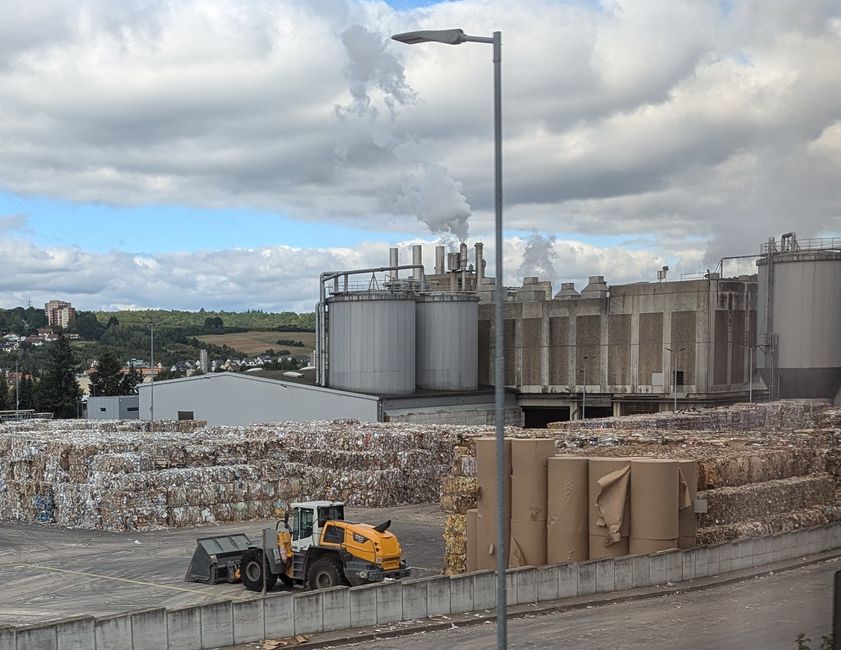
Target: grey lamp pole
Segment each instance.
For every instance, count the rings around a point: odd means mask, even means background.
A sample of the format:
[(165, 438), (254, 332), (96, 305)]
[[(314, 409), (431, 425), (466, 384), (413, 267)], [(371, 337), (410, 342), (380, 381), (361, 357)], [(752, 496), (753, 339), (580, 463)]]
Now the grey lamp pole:
[(154, 377), (155, 373), (154, 358), (154, 325), (150, 323), (150, 364), (151, 368), (150, 381), (150, 432), (154, 432)]
[(675, 350), (669, 347), (664, 348), (671, 353), (673, 361), (671, 371), (673, 378), (672, 384), (673, 396), (673, 412), (676, 412), (677, 400), (677, 393), (676, 389), (677, 385), (677, 364), (679, 361), (679, 355), (680, 351), (686, 350), (686, 347), (681, 347)]
[(494, 84), (495, 206), (495, 263), (496, 267), (495, 312), (495, 412), (497, 475), (496, 481), (497, 539), (497, 648), (502, 649), (507, 647), (507, 622), (506, 618), (507, 602), (505, 573), (507, 566), (505, 531), (505, 489), (503, 480), (505, 472), (504, 443), (504, 345), (503, 296), (502, 175), (501, 68), (501, 31), (494, 31), (492, 37), (468, 36), (460, 29), (417, 31), (398, 34), (391, 37), (396, 41), (412, 45), (428, 42), (456, 45), (466, 42), (493, 44)]

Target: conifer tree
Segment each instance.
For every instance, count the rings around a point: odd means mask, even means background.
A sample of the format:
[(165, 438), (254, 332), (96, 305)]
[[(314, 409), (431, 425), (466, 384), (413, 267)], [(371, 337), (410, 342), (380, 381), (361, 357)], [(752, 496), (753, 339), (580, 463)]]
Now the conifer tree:
[(77, 415), (78, 401), (81, 396), (81, 391), (75, 376), (75, 358), (68, 339), (62, 333), (57, 340), (50, 344), (48, 351), (47, 367), (43, 373), (36, 392), (36, 406), (39, 411), (52, 412), (56, 418), (73, 418)]

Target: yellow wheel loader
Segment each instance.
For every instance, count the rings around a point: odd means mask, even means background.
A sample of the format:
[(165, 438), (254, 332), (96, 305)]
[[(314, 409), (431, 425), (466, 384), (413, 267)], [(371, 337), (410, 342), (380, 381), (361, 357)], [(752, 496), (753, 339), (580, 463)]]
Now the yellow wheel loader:
[(273, 588), (279, 578), (284, 584), (313, 588), (323, 588), (341, 585), (353, 586), (390, 579), (399, 579), (409, 575), (397, 536), (388, 531), (390, 520), (377, 526), (344, 521), (344, 503), (327, 501), (291, 503), (291, 508), (285, 519), (277, 523), (275, 529), (264, 529), (263, 543), (255, 544), (243, 533), (199, 539), (185, 580), (210, 584), (241, 581), (247, 589), (254, 591)]

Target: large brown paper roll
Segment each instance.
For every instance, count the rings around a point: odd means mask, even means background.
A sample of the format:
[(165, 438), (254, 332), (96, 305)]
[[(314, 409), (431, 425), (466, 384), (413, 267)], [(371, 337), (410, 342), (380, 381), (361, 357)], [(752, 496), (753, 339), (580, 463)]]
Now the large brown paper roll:
[[(509, 566), (540, 566), (546, 564), (547, 477), (547, 461), (555, 453), (555, 439), (543, 439), (512, 439), (511, 444), (511, 529)], [(518, 555), (512, 555), (516, 549)]]
[(698, 463), (694, 460), (679, 460), (679, 468), (682, 476), (682, 480), (686, 486), (685, 500), (681, 505), (679, 512), (679, 529), (678, 544), (679, 548), (689, 548), (696, 545), (697, 518), (694, 509), (694, 504), (697, 493), (698, 481)]
[[(496, 522), (497, 518), (496, 499), (496, 438), (476, 438), (477, 469), (477, 483), (479, 490), (477, 532), (477, 568), (495, 570), (497, 566), (497, 533)], [(506, 523), (505, 540), (510, 539), (511, 480), (511, 440), (505, 440), (505, 467), (504, 476), (506, 496), (504, 518)]]
[(548, 459), (547, 522), (546, 526), (547, 548), (547, 563), (577, 562), (589, 559), (589, 543), (588, 478), (589, 458), (577, 456), (556, 456)]
[(679, 478), (678, 462), (674, 460), (658, 459), (639, 459), (631, 461), (631, 531), (629, 551), (633, 554), (647, 553), (676, 547), (678, 539), (678, 512)]
[(591, 458), (589, 460), (588, 480), (589, 540), (589, 559), (596, 559), (628, 554), (628, 536), (630, 529), (630, 497), (629, 482), (630, 459), (608, 458)]

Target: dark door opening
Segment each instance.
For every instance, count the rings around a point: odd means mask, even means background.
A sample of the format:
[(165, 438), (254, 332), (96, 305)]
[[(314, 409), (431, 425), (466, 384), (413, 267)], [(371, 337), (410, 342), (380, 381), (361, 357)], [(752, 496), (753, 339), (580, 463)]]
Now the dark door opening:
[(570, 409), (559, 407), (523, 407), (524, 415), (524, 428), (546, 428), (549, 423), (554, 422), (569, 421), (570, 417)]

